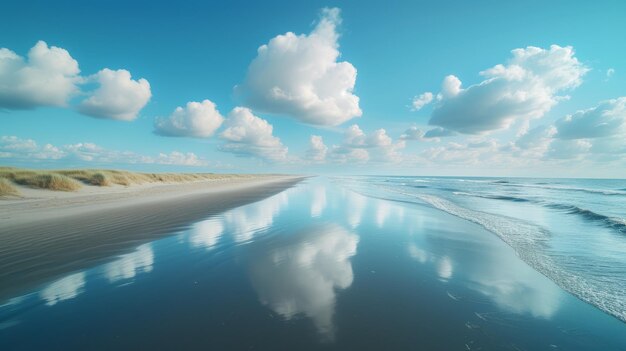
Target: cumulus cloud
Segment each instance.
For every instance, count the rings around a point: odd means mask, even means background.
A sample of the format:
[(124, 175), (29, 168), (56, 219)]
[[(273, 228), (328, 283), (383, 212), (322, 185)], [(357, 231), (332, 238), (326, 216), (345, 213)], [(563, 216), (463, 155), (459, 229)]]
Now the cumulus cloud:
[(314, 30), (308, 35), (297, 35), (291, 32), (274, 37), (268, 44), (259, 47), (257, 57), (251, 62), (244, 82), (235, 88), (236, 92), (241, 95), (246, 105), (258, 111), (288, 116), (308, 124), (319, 125), (338, 125), (362, 114), (359, 104), (359, 98), (353, 92), (356, 80), (357, 70), (353, 65), (346, 61), (337, 62), (340, 55), (337, 28), (341, 24), (340, 10), (336, 8), (322, 10), (321, 17)]
[(81, 79), (79, 75), (80, 72), (78, 62), (64, 49), (53, 46), (49, 47), (44, 41), (39, 41), (29, 51), (26, 59), (6, 48), (0, 48), (0, 108), (11, 109), (30, 109), (43, 106), (65, 106), (70, 98), (79, 92), (77, 85)]
[(425, 92), (425, 93), (418, 95), (420, 96), (415, 96), (412, 101), (412, 109), (413, 111), (417, 111), (421, 109), (425, 106), (432, 102), (434, 97), (433, 93), (429, 92)]
[(573, 47), (561, 47), (553, 44), (548, 50), (532, 46), (512, 51), (512, 56), (506, 64), (499, 64), (480, 73), (486, 79), (480, 83), (464, 89), (460, 80), (451, 74), (445, 78), (429, 123), (454, 131), (469, 134), (478, 134), (508, 128), (515, 122), (525, 123), (529, 120), (541, 117), (561, 100), (568, 97), (559, 94), (564, 91), (575, 88), (581, 84), (583, 75), (589, 70), (574, 56)]
[(311, 135), (309, 142), (309, 147), (307, 151), (307, 159), (316, 162), (322, 162), (326, 160), (326, 156), (329, 148), (325, 145), (321, 136)]
[(92, 143), (81, 143), (69, 144), (57, 147), (51, 144), (40, 145), (35, 141), (31, 139), (24, 139), (13, 136), (0, 136), (0, 158), (22, 161), (66, 160), (95, 163), (152, 164), (191, 166), (207, 166), (208, 162), (200, 158), (193, 153), (183, 153), (176, 151), (168, 153), (159, 153), (156, 157), (143, 155), (128, 151), (109, 150)]
[(569, 115), (556, 121), (555, 125), (558, 130), (556, 137), (562, 139), (602, 138), (622, 134), (626, 134), (626, 97), (619, 98), (601, 102), (598, 106)]
[[(73, 97), (87, 95), (76, 107), (79, 112), (94, 117), (122, 120), (133, 120), (150, 99), (151, 95), (149, 82), (145, 79), (133, 80), (129, 72), (123, 69), (115, 71), (106, 68), (89, 77), (81, 76), (78, 62), (65, 49), (48, 45), (43, 41), (39, 41), (30, 49), (26, 59), (6, 48), (0, 48), (0, 108), (16, 110), (50, 106), (66, 107)], [(84, 91), (79, 87), (95, 83), (99, 86), (93, 90)]]
[(134, 120), (139, 112), (147, 103), (151, 97), (151, 91), (149, 82), (142, 78), (138, 80), (133, 80), (129, 71), (122, 69), (114, 71), (107, 68), (88, 78), (88, 80), (97, 82), (99, 86), (97, 89), (89, 93), (89, 97), (83, 100), (77, 107), (79, 112), (86, 115), (99, 118), (108, 118), (118, 120), (129, 121)]
[(233, 153), (244, 156), (253, 156), (272, 161), (279, 161), (286, 160), (288, 149), (282, 143), (279, 138), (273, 135), (273, 126), (263, 119), (254, 115), (250, 109), (241, 107), (235, 107), (229, 114), (224, 124), (226, 128), (219, 136), (227, 142), (220, 147), (220, 150)]
[(426, 138), (424, 138), (425, 134), (422, 130), (415, 126), (411, 126), (406, 130), (405, 131), (400, 137), (401, 140), (415, 140), (422, 141)]
[(512, 151), (518, 157), (539, 159), (543, 157), (548, 150), (553, 140), (554, 136), (557, 132), (557, 129), (551, 125), (542, 125), (531, 129), (527, 132), (518, 138), (515, 142), (511, 143), (509, 149), (503, 151)]
[(555, 139), (550, 145), (550, 147), (546, 155), (547, 158), (558, 159), (580, 159), (587, 153), (591, 150), (592, 145), (590, 141), (582, 139), (568, 140), (563, 140)]
[(384, 163), (398, 162), (402, 159), (399, 151), (405, 147), (404, 139), (394, 143), (391, 137), (388, 136), (385, 129), (379, 129), (367, 134), (356, 124), (347, 128), (344, 133), (343, 142), (339, 145), (333, 145), (330, 150), (329, 160), (338, 163), (365, 163), (369, 161)]
[(424, 135), (425, 138), (431, 138), (446, 137), (455, 135), (456, 133), (450, 130), (445, 129), (440, 127), (436, 127), (427, 131)]
[(431, 129), (426, 132), (423, 131), (416, 126), (410, 126), (400, 137), (401, 140), (414, 141), (425, 141), (440, 142), (441, 137), (453, 136), (457, 133), (438, 127)]
[(495, 140), (483, 140), (481, 141), (470, 141), (464, 144), (454, 142), (450, 142), (445, 145), (429, 148), (424, 150), (420, 153), (420, 157), (425, 160), (438, 164), (443, 164), (476, 165), (482, 163), (494, 164), (493, 160), (498, 160), (501, 155), (499, 154), (500, 147)]
[(201, 102), (188, 102), (185, 108), (178, 106), (168, 118), (157, 118), (155, 121), (155, 133), (164, 136), (187, 137), (193, 137), (202, 138), (212, 136), (215, 132), (222, 124), (224, 119), (217, 109), (215, 103), (205, 99)]

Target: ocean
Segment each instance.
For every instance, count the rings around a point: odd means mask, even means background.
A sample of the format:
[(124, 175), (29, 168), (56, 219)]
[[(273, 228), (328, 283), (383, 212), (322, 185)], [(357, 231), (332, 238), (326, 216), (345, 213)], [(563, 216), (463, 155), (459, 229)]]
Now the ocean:
[(360, 193), (395, 201), (404, 201), (427, 205), (480, 225), (496, 235), (513, 248), (518, 256), (528, 264), (563, 288), (581, 299), (626, 322), (626, 180), (602, 179), (483, 178), (441, 177), (359, 177), (342, 179), (344, 183)]
[(42, 282), (37, 288), (23, 292), (0, 304), (0, 350), (210, 349), (227, 350), (626, 350), (625, 298), (626, 244), (623, 224), (626, 195), (625, 181), (426, 177), (314, 177), (271, 197), (205, 218), (157, 240), (137, 242), (136, 247), (101, 264)]

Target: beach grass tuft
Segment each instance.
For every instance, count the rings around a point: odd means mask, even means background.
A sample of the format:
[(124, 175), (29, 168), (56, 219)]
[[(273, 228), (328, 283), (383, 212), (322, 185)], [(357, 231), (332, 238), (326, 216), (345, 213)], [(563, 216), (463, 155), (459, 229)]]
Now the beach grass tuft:
[(45, 189), (59, 191), (74, 191), (80, 189), (81, 186), (79, 182), (71, 178), (61, 174), (53, 173), (37, 173), (31, 175), (21, 176), (14, 179), (17, 184), (19, 184), (35, 188)]
[(12, 182), (7, 179), (4, 178), (0, 178), (0, 197), (13, 196), (19, 196), (19, 192), (12, 183)]
[(136, 184), (155, 183), (179, 183), (196, 181), (241, 178), (251, 177), (250, 175), (200, 173), (144, 173), (114, 170), (88, 169), (50, 170), (36, 170), (7, 167), (0, 167), (0, 178), (9, 190), (10, 186), (17, 191), (12, 183), (36, 188), (65, 191), (73, 191), (81, 188), (81, 184), (92, 186), (108, 186), (115, 185), (128, 186)]

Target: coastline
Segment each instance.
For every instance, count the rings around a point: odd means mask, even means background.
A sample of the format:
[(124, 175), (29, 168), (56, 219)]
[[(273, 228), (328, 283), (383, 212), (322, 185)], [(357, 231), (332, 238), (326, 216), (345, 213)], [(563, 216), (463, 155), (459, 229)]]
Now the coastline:
[(145, 185), (72, 193), (64, 193), (39, 191), (27, 198), (0, 201), (0, 281), (11, 283), (0, 285), (0, 301), (4, 301), (39, 284), (64, 274), (100, 263), (137, 245), (185, 228), (187, 224), (241, 205), (257, 201), (283, 191), (306, 178), (302, 176), (254, 176), (256, 177), (192, 182), (193, 183)]

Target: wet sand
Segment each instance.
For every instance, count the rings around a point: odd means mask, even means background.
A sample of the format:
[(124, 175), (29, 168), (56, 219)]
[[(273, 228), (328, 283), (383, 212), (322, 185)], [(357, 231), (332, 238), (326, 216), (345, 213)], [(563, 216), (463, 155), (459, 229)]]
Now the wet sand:
[(0, 283), (0, 302), (51, 279), (105, 261), (142, 243), (184, 229), (190, 223), (238, 206), (260, 200), (292, 186), (305, 178), (300, 176), (261, 176), (249, 178), (188, 183), (88, 189), (77, 193), (61, 193), (42, 190), (27, 192), (25, 198), (0, 201)]

